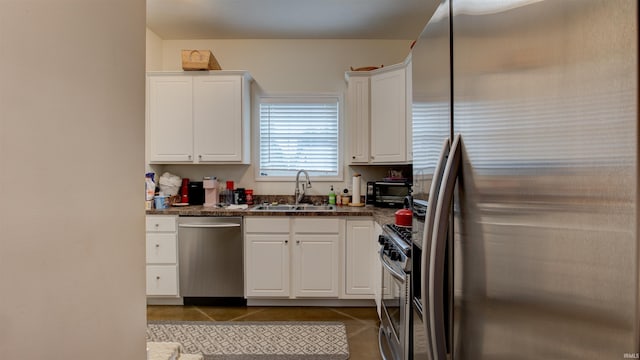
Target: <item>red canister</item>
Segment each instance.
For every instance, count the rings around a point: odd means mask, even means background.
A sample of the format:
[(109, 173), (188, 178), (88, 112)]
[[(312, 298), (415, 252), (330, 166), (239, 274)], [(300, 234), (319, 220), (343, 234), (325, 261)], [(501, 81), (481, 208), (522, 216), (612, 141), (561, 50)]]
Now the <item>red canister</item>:
[(251, 189), (246, 189), (245, 192), (246, 200), (246, 204), (249, 205), (253, 205), (253, 190)]
[(402, 226), (412, 226), (412, 211), (409, 209), (400, 209), (395, 212), (395, 225)]
[(183, 178), (182, 180), (182, 184), (180, 192), (181, 194), (181, 203), (182, 203), (186, 204), (189, 203), (188, 189), (189, 187), (189, 179), (187, 178)]

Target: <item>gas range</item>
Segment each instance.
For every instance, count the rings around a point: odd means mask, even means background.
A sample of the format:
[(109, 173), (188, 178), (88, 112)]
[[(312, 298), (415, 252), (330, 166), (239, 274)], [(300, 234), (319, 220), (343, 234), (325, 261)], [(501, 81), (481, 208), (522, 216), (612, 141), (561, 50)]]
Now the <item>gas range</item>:
[(410, 341), (411, 331), (410, 327), (411, 321), (410, 287), (411, 281), (411, 227), (405, 227), (394, 225), (383, 225), (383, 232), (379, 237), (379, 242), (381, 246), (379, 253), (383, 271), (379, 294), (384, 294), (380, 299), (380, 318), (381, 316), (379, 343), (381, 354), (384, 359), (395, 360), (409, 360), (411, 345)]
[(400, 266), (404, 272), (409, 273), (411, 269), (411, 265), (409, 260), (411, 256), (411, 238), (412, 234), (411, 227), (400, 226), (393, 224), (383, 225), (383, 234), (379, 236), (379, 242), (382, 246), (382, 250), (385, 256)]

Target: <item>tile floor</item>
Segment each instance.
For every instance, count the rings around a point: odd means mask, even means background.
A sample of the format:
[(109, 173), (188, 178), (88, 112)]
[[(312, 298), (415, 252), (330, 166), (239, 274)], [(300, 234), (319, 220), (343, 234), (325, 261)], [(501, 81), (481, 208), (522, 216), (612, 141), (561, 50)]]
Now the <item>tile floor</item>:
[(379, 321), (375, 307), (227, 307), (205, 306), (156, 306), (147, 306), (147, 320), (216, 321), (342, 321), (346, 326), (350, 355), (350, 360), (372, 360), (381, 359), (378, 349), (378, 331)]

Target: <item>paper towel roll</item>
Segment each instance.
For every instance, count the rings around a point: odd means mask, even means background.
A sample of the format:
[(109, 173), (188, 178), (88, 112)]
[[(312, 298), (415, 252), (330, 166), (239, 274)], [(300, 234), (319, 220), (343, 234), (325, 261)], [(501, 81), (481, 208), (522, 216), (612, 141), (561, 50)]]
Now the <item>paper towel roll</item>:
[(360, 174), (354, 174), (352, 181), (352, 190), (353, 194), (352, 201), (353, 204), (360, 204), (361, 200), (360, 199)]

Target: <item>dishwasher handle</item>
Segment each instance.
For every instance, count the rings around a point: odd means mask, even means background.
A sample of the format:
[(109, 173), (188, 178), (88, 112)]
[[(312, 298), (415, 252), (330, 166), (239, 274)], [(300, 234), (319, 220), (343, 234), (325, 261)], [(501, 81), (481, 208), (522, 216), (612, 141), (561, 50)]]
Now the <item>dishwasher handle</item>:
[(228, 228), (239, 227), (242, 225), (235, 223), (220, 223), (216, 224), (179, 224), (178, 227), (183, 228)]

